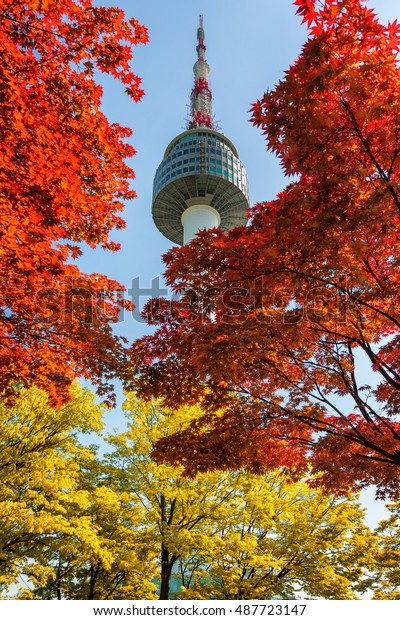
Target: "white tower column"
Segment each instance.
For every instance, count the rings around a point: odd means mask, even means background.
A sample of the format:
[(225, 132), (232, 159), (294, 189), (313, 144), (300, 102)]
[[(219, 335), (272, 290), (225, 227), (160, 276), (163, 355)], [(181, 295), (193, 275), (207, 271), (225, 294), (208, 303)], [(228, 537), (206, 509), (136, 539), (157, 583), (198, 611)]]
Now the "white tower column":
[(181, 221), (183, 226), (183, 244), (189, 243), (196, 235), (201, 230), (219, 227), (221, 222), (220, 216), (217, 210), (208, 205), (199, 204), (191, 206), (185, 210), (181, 217)]

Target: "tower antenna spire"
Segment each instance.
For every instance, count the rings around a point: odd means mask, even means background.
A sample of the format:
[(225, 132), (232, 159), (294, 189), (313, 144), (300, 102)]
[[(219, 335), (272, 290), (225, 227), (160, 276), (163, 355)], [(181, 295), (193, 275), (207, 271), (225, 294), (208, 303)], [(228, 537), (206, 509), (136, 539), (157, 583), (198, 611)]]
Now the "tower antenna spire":
[(203, 22), (203, 15), (199, 15), (199, 26), (197, 32), (197, 39), (198, 43), (196, 47), (197, 55), (197, 60), (193, 67), (194, 79), (194, 86), (191, 93), (191, 111), (190, 120), (188, 125), (188, 129), (193, 129), (197, 127), (207, 127), (213, 129), (212, 106), (212, 94), (209, 85), (209, 74), (210, 68), (205, 59), (205, 54), (206, 48), (204, 42), (205, 36)]

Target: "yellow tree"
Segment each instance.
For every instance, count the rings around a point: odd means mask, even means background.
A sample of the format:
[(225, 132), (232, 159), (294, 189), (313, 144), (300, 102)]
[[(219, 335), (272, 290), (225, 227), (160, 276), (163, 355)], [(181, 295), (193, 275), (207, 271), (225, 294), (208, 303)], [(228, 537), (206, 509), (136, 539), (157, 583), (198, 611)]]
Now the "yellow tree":
[(400, 600), (400, 502), (393, 502), (387, 506), (390, 513), (389, 518), (382, 521), (376, 530), (379, 542), (379, 550), (376, 556), (376, 568), (369, 585), (374, 592), (374, 599), (385, 599)]
[(289, 594), (298, 588), (309, 595), (327, 598), (355, 598), (357, 589), (362, 587), (363, 570), (372, 564), (373, 542), (372, 534), (363, 524), (363, 512), (352, 496), (337, 499), (321, 490), (313, 489), (304, 483), (288, 483), (279, 471), (263, 477), (240, 472), (207, 472), (191, 480), (182, 476), (183, 468), (155, 462), (151, 456), (153, 447), (160, 438), (183, 429), (201, 414), (201, 408), (184, 406), (174, 411), (163, 408), (160, 402), (144, 402), (131, 394), (125, 404), (128, 421), (128, 431), (108, 438), (114, 450), (108, 457), (110, 481), (118, 488), (131, 494), (132, 505), (140, 501), (147, 519), (142, 525), (142, 532), (153, 536), (154, 546), (158, 548), (160, 571), (160, 599), (167, 599), (172, 595), (171, 577), (177, 578), (181, 586), (180, 597), (195, 599), (262, 599), (277, 595)]
[(139, 512), (130, 509), (128, 515), (124, 509), (126, 496), (106, 487), (100, 480), (100, 465), (96, 460), (95, 448), (81, 445), (77, 434), (97, 432), (102, 428), (102, 407), (95, 403), (95, 396), (90, 392), (74, 385), (69, 403), (58, 409), (50, 408), (47, 395), (38, 389), (32, 389), (24, 393), (12, 408), (0, 402), (0, 583), (5, 594), (9, 585), (17, 583), (22, 576), (28, 578), (28, 586), (19, 593), (20, 598), (95, 598), (136, 597), (143, 592), (151, 596), (155, 586), (143, 579), (143, 543), (139, 547), (136, 526), (141, 518)]
[(25, 391), (13, 407), (0, 402), (0, 583), (6, 593), (8, 586), (27, 578), (27, 587), (19, 591), (19, 598), (50, 599), (167, 599), (172, 596), (171, 578), (179, 578), (176, 593), (184, 598), (268, 598), (274, 595), (287, 595), (299, 588), (309, 595), (330, 598), (351, 598), (362, 585), (364, 568), (370, 566), (373, 543), (370, 532), (362, 525), (362, 512), (351, 497), (340, 500), (304, 484), (288, 483), (278, 471), (265, 477), (247, 474), (216, 471), (199, 475), (193, 480), (182, 477), (182, 468), (158, 463), (152, 457), (152, 448), (159, 438), (183, 429), (201, 413), (199, 407), (183, 407), (173, 412), (154, 402), (143, 402), (131, 395), (126, 404), (128, 431), (107, 439), (114, 450), (103, 461), (97, 457), (95, 446), (83, 446), (78, 434), (100, 432), (102, 411), (91, 392), (74, 385), (71, 402), (58, 409), (52, 409), (44, 393), (36, 389)]
[(109, 477), (116, 487), (131, 494), (131, 502), (133, 506), (139, 502), (143, 508), (144, 518), (141, 528), (142, 534), (151, 536), (153, 541), (153, 549), (158, 551), (159, 571), (159, 599), (168, 600), (171, 594), (170, 589), (173, 572), (177, 569), (179, 560), (190, 557), (194, 550), (206, 547), (210, 540), (210, 535), (219, 519), (226, 518), (229, 507), (227, 502), (231, 493), (228, 482), (229, 475), (217, 472), (200, 475), (193, 480), (182, 477), (182, 468), (157, 463), (151, 457), (152, 448), (158, 439), (186, 425), (198, 412), (198, 408), (182, 406), (178, 411), (163, 410), (159, 403), (141, 401), (132, 394), (124, 404), (129, 423), (127, 432), (109, 437), (109, 443), (115, 448), (109, 456)]
[(74, 400), (57, 411), (50, 407), (45, 393), (37, 389), (32, 389), (24, 393), (12, 408), (0, 401), (0, 582), (3, 587), (15, 581), (27, 565), (29, 558), (39, 545), (50, 543), (53, 536), (60, 533), (68, 534), (74, 526), (66, 517), (64, 508), (67, 502), (78, 508), (85, 499), (77, 486), (78, 465), (76, 459), (89, 457), (90, 450), (80, 445), (76, 438), (76, 433), (101, 429), (101, 409), (95, 403), (92, 394), (75, 386), (73, 390)]
[(228, 517), (219, 521), (216, 534), (211, 538), (209, 546), (198, 550), (196, 571), (192, 571), (190, 586), (181, 595), (186, 598), (251, 599), (267, 599), (278, 596), (292, 596), (298, 591), (304, 596), (316, 596), (328, 599), (347, 599), (356, 598), (356, 591), (364, 589), (363, 578), (364, 570), (373, 565), (374, 538), (363, 522), (363, 512), (352, 496), (338, 499), (319, 489), (312, 489), (305, 483), (290, 483), (277, 471), (264, 476), (240, 473), (234, 474), (229, 484), (232, 490), (229, 502)]
[[(155, 568), (150, 547), (140, 534), (141, 516), (140, 510), (129, 507), (129, 499), (126, 494), (107, 488), (98, 477), (92, 477), (93, 487), (86, 482), (85, 487), (89, 494), (80, 512), (79, 521), (84, 522), (88, 528), (89, 536), (78, 530), (68, 534), (58, 533), (47, 547), (39, 547), (34, 554), (34, 564), (30, 563), (24, 572), (33, 582), (35, 587), (21, 591), (20, 598), (52, 599), (99, 600), (154, 598), (157, 589), (152, 580), (155, 575)], [(72, 513), (69, 517), (72, 525), (76, 519)], [(47, 568), (43, 579), (43, 567)]]

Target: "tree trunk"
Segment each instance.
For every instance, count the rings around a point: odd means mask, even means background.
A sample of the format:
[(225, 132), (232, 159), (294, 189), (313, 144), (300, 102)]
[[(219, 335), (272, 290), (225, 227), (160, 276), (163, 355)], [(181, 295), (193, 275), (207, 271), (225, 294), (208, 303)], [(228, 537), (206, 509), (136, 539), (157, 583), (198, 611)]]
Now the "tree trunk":
[(168, 550), (163, 543), (162, 545), (161, 558), (161, 576), (160, 593), (159, 600), (169, 600), (169, 596), (170, 582), (173, 564), (170, 559)]

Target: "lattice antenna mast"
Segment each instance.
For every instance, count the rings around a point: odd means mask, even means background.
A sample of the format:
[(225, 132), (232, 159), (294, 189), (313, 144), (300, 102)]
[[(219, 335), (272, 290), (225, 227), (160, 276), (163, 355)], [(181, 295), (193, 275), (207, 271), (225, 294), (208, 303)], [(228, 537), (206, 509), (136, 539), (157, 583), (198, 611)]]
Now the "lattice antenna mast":
[(199, 127), (207, 127), (213, 129), (212, 110), (212, 94), (209, 85), (209, 74), (210, 68), (208, 64), (205, 60), (205, 54), (206, 48), (204, 44), (204, 37), (203, 16), (200, 14), (197, 36), (198, 44), (196, 48), (198, 59), (193, 67), (194, 77), (194, 86), (191, 95), (191, 117), (188, 126), (189, 130)]

